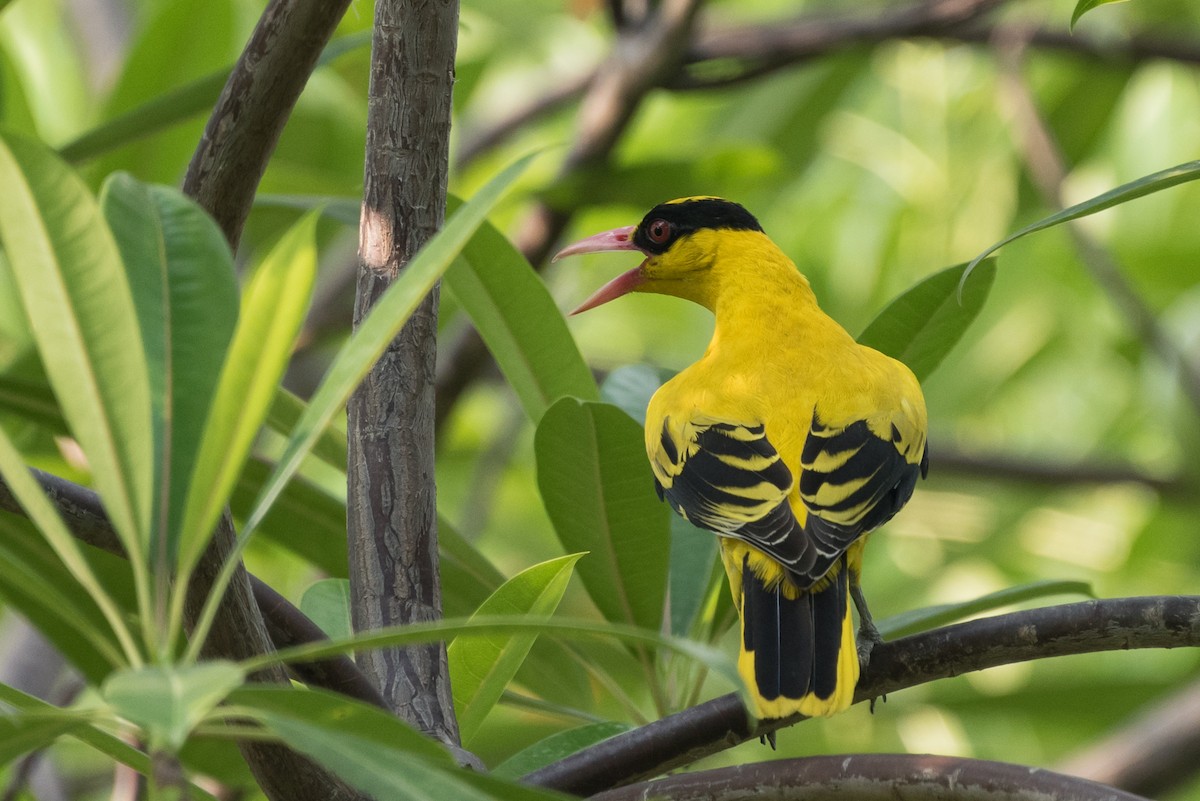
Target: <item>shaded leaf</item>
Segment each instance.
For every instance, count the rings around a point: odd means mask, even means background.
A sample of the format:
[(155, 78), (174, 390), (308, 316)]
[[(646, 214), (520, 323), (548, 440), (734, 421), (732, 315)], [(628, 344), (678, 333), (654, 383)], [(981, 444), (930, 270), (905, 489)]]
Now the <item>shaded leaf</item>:
[(322, 579), (309, 586), (301, 597), (300, 611), (316, 623), (329, 638), (342, 638), (350, 636), (353, 632), (350, 616), (350, 591), (348, 579)]
[(468, 242), (461, 256), (446, 272), (445, 285), (468, 314), (521, 403), (528, 417), (535, 423), (555, 400), (567, 395), (593, 400), (599, 397), (592, 373), (582, 358), (564, 319), (543, 283), (521, 253), (496, 229), (485, 222)]
[(511, 756), (492, 771), (492, 775), (503, 778), (517, 779), (560, 760), (585, 748), (612, 737), (630, 731), (634, 727), (629, 724), (613, 721), (606, 721), (586, 725), (553, 734)]
[(87, 726), (86, 713), (78, 713), (59, 712), (42, 714), (8, 715), (0, 716), (0, 765), (5, 765), (30, 752), (44, 749), (53, 744), (59, 737)]
[(115, 673), (108, 677), (101, 688), (102, 697), (119, 716), (140, 726), (147, 736), (152, 748), (167, 748), (177, 752), (195, 727), (234, 689), (242, 684), (245, 678), (244, 670), (232, 663), (215, 661), (185, 666), (171, 665), (151, 666)]
[[(448, 647), (449, 668), (459, 726), (464, 744), (468, 744), (526, 658), (537, 636), (532, 634), (517, 634), (505, 637), (459, 636)], [(481, 605), (472, 618), (483, 620), (492, 615), (531, 615), (542, 617), (551, 615), (557, 610), (576, 563), (582, 554), (573, 554), (544, 562), (526, 569), (504, 583)]]
[(389, 713), (328, 693), (277, 688), (241, 688), (230, 698), (280, 737), (287, 745), (305, 754), (358, 789), (380, 799), (403, 801), (483, 801), (487, 799), (558, 799), (564, 796), (513, 784), (458, 768), (442, 748)]
[(619, 407), (640, 424), (644, 425), (647, 407), (651, 397), (669, 376), (657, 369), (645, 364), (634, 364), (618, 367), (609, 373), (602, 384), (600, 391), (601, 400)]
[(717, 559), (718, 539), (713, 532), (699, 528), (676, 514), (670, 514), (670, 551), (669, 600), (670, 627), (671, 633), (677, 636), (688, 636), (697, 617), (709, 593), (710, 577)]
[(535, 439), (538, 484), (546, 510), (566, 551), (590, 553), (576, 568), (591, 597), (606, 618), (657, 630), (662, 619), (669, 559), (668, 508), (655, 497), (653, 478), (645, 453), (641, 428), (619, 409), (607, 404), (564, 398), (548, 409), (537, 428)]
[(879, 632), (889, 639), (901, 637), (953, 623), (974, 615), (1026, 601), (1062, 594), (1080, 594), (1090, 598), (1095, 597), (1090, 584), (1086, 582), (1058, 580), (1046, 580), (1004, 589), (966, 602), (933, 606), (906, 612), (878, 622)]
[(920, 381), (924, 381), (957, 343), (978, 314), (987, 298), (995, 275), (995, 261), (989, 259), (970, 282), (964, 285), (965, 265), (956, 265), (929, 276), (892, 301), (867, 327), (859, 337), (859, 341), (906, 364)]

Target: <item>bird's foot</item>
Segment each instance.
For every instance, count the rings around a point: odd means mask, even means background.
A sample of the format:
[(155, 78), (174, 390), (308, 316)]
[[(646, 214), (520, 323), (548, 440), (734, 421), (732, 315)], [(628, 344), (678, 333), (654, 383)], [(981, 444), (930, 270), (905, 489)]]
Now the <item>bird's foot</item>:
[(885, 641), (874, 624), (868, 620), (863, 622), (859, 629), (856, 641), (856, 649), (859, 661), (860, 671), (864, 671), (869, 663), (871, 654), (875, 646)]
[(869, 712), (874, 715), (876, 702), (879, 701), (886, 704), (887, 699), (886, 694), (871, 698), (869, 702)]
[(763, 745), (769, 745), (773, 751), (776, 750), (776, 731), (772, 731), (767, 733), (760, 735), (760, 743)]

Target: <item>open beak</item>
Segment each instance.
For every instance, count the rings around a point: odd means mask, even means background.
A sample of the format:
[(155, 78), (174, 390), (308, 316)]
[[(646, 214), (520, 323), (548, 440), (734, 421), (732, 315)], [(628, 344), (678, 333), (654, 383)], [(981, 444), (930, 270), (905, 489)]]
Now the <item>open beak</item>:
[[(583, 254), (616, 251), (640, 251), (633, 243), (633, 236), (636, 226), (627, 226), (596, 234), (566, 247), (553, 257), (554, 261), (567, 256)], [(642, 271), (643, 262), (639, 266), (620, 275), (606, 284), (570, 313), (574, 315), (593, 308), (635, 290), (645, 280)]]

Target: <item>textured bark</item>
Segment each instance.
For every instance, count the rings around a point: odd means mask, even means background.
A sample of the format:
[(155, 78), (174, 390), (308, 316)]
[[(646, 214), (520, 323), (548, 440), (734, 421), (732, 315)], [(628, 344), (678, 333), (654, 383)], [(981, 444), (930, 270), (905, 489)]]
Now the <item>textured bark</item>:
[[(353, 624), (356, 631), (437, 618), (442, 614), (438, 573), (434, 473), (434, 376), (438, 289), (424, 301), (349, 402), (348, 527)], [(448, 167), (448, 148), (458, 9), (456, 0), (378, 0), (375, 17), (360, 245), (360, 270), (355, 308), (356, 327), (421, 245), (429, 239), (443, 221)], [(359, 662), (398, 714), (423, 731), (451, 745), (458, 742), (444, 644), (399, 649), (382, 649), (360, 654)]]
[[(274, 801), (325, 801), (362, 801), (367, 798), (303, 757), (281, 745), (246, 740), (238, 745), (264, 793)], [(271, 652), (272, 644), (252, 592), (248, 573), (244, 567), (239, 567), (219, 607), (211, 632), (202, 649), (202, 655), (208, 658), (239, 660)], [(233, 549), (236, 531), (227, 512), (219, 524), (212, 542), (201, 558), (188, 589), (185, 612), (189, 629), (200, 612), (223, 563)], [(283, 666), (274, 666), (251, 676), (254, 681), (287, 684), (289, 679)]]

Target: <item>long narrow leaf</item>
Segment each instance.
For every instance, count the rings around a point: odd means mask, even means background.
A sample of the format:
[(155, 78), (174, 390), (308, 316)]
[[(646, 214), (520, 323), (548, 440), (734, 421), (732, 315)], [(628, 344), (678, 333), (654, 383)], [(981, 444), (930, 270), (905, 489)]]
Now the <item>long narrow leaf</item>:
[(1070, 594), (1079, 594), (1090, 598), (1095, 596), (1090, 584), (1086, 582), (1063, 580), (1047, 580), (1004, 589), (966, 602), (934, 606), (910, 611), (878, 622), (880, 633), (889, 638), (901, 637), (945, 625), (979, 614), (1026, 601), (1055, 595)]
[(152, 442), (150, 432), (150, 396), (144, 354), (133, 301), (116, 244), (96, 204), (83, 182), (53, 153), (38, 143), (5, 133), (0, 139), (0, 233), (49, 379), (73, 433), (86, 453), (107, 513), (133, 561), (142, 565), (148, 543), (152, 476)]
[(533, 158), (532, 154), (516, 162), (486, 184), (474, 198), (460, 209), (409, 263), (402, 274), (377, 300), (374, 307), (336, 357), (297, 424), (274, 471), (264, 486), (244, 525), (238, 551), (231, 555), (214, 585), (213, 592), (194, 628), (190, 654), (194, 657), (212, 622), (220, 597), (232, 575), (237, 559), (256, 528), (336, 413), (343, 409), (348, 398), (439, 278), (508, 187), (524, 170)]
[(116, 603), (101, 584), (83, 556), (75, 539), (28, 470), (21, 457), (4, 430), (0, 427), (0, 472), (13, 495), (77, 582), (82, 586), (101, 610), (119, 643), (123, 655), (100, 640), (96, 644), (98, 649), (106, 653), (113, 665), (125, 664), (139, 665), (141, 661), (140, 653), (125, 623), (124, 616)]
[(661, 623), (667, 582), (669, 554), (669, 509), (653, 495), (653, 478), (645, 456), (642, 428), (613, 405), (563, 398), (547, 411), (537, 428), (535, 439), (538, 484), (546, 510), (566, 551), (590, 553), (576, 568), (590, 596), (608, 620), (657, 629)]
[(1120, 186), (1026, 226), (989, 247), (970, 262), (960, 281), (960, 292), (970, 274), (982, 260), (1004, 246), (1027, 235), (1087, 216), (1165, 189), (1200, 178), (1200, 161), (1191, 161), (1143, 177)]
[[(495, 705), (532, 648), (537, 635), (521, 634), (505, 638), (459, 636), (448, 646), (448, 659), (458, 721), (463, 742), (468, 745), (484, 719)], [(573, 554), (548, 561), (528, 568), (507, 581), (484, 602), (473, 617), (484, 618), (496, 614), (550, 616), (557, 610), (575, 565), (582, 554)]]
[(518, 785), (457, 768), (443, 750), (393, 716), (343, 698), (320, 692), (245, 688), (230, 697), (242, 712), (259, 720), (291, 747), (305, 754), (352, 785), (376, 798), (400, 801), (489, 801), (496, 799), (519, 801), (547, 801), (564, 798), (556, 794)]
[(202, 445), (189, 486), (179, 545), (181, 570), (193, 564), (207, 542), (269, 410), (278, 384), (292, 352), (295, 338), (309, 304), (316, 268), (315, 234), (316, 216), (311, 214), (301, 219), (271, 251), (245, 290), (239, 319), (202, 436)]
[[(135, 141), (152, 135), (200, 114), (211, 110), (229, 77), (231, 68), (225, 68), (185, 84), (115, 117), (82, 134), (60, 148), (60, 155), (69, 162), (80, 162)], [(317, 65), (325, 64), (350, 50), (369, 44), (369, 32), (361, 32), (330, 41)]]
[(675, 652), (707, 666), (713, 673), (723, 676), (735, 687), (743, 687), (733, 661), (726, 652), (691, 640), (663, 635), (656, 631), (611, 622), (560, 618), (536, 618), (506, 615), (475, 619), (447, 619), (425, 623), (416, 623), (358, 634), (350, 638), (301, 645), (283, 649), (273, 654), (256, 657), (242, 663), (242, 667), (249, 673), (271, 664), (312, 660), (374, 648), (404, 646), (447, 640), (460, 635), (506, 635), (528, 633), (564, 639), (615, 639), (634, 644), (650, 645)]
[(209, 408), (237, 318), (238, 302), (233, 257), (218, 226), (200, 207), (173, 188), (147, 186), (126, 174), (117, 174), (106, 180), (99, 199), (122, 254), (133, 293), (145, 346), (152, 393), (158, 497), (154, 519), (159, 538), (163, 538), (160, 570), (173, 555), (173, 532), (177, 532)]
[(590, 369), (581, 356), (563, 317), (543, 283), (521, 253), (495, 227), (484, 224), (467, 244), (461, 257), (447, 271), (445, 278), (447, 288), (468, 314), (521, 403), (528, 417), (536, 423), (553, 402), (564, 396), (573, 396), (588, 400), (598, 400), (598, 390)]
[(277, 384), (283, 375), (310, 301), (316, 270), (315, 213), (303, 217), (270, 252), (245, 290), (239, 319), (201, 437), (201, 444), (189, 485), (178, 541), (178, 570), (181, 576), (173, 600), (171, 621), (175, 627), (180, 619), (186, 579), (209, 540), (271, 406)]
[(515, 162), (484, 186), (477, 195), (448, 220), (445, 226), (412, 260), (392, 285), (377, 301), (371, 311), (334, 360), (298, 423), (272, 477), (264, 488), (245, 528), (253, 530), (288, 479), (290, 479), (334, 415), (343, 408), (348, 398), (436, 282), (449, 266), (507, 188), (525, 169), (534, 156), (530, 155)]

